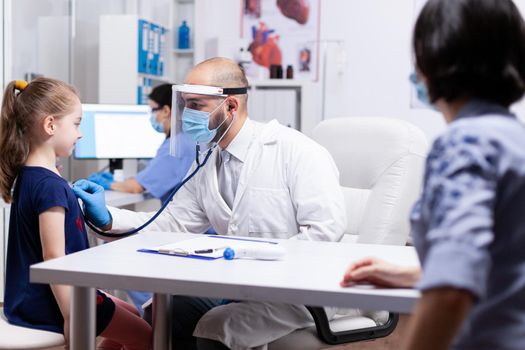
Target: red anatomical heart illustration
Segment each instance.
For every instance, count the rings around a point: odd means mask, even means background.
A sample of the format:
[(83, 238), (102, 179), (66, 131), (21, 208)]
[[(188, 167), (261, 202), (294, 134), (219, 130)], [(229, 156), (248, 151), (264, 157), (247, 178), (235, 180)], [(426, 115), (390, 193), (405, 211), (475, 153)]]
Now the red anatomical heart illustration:
[(296, 20), (300, 24), (304, 24), (308, 21), (309, 15), (310, 6), (308, 0), (277, 0), (277, 5), (281, 11), (283, 15), (289, 18)]
[(278, 44), (279, 37), (274, 30), (268, 28), (265, 23), (261, 21), (258, 28), (254, 26), (252, 28), (252, 41), (249, 47), (249, 50), (252, 54), (253, 60), (258, 64), (268, 68), (272, 65), (281, 65), (282, 61), (282, 55), (281, 50)]

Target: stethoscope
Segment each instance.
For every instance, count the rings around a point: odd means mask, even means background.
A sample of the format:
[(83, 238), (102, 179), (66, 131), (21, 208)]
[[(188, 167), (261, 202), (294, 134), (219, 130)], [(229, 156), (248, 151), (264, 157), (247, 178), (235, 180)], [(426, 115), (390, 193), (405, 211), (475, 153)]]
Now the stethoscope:
[(100, 230), (89, 222), (84, 214), (84, 220), (89, 228), (94, 232), (101, 236), (109, 238), (122, 238), (130, 236), (137, 233), (145, 228), (149, 225), (161, 214), (171, 201), (180, 188), (195, 176), (198, 172), (207, 162), (214, 150), (229, 131), (235, 120), (235, 115), (232, 116), (232, 121), (220, 138), (206, 151), (201, 152), (206, 153), (206, 154), (202, 163), (200, 162), (201, 154), (199, 142), (196, 145), (196, 160), (197, 166), (194, 171), (176, 186), (171, 192), (167, 199), (156, 213), (152, 217), (139, 227), (126, 232), (116, 233), (108, 233)]
[[(89, 221), (84, 213), (84, 220), (89, 228), (98, 235), (109, 238), (119, 238), (128, 237), (135, 234), (144, 229), (150, 224), (164, 211), (175, 195), (180, 189), (183, 186), (195, 176), (203, 166), (205, 166), (214, 150), (219, 144), (223, 138), (229, 131), (235, 121), (235, 113), (232, 116), (232, 121), (221, 136), (207, 151), (203, 151), (206, 155), (203, 162), (200, 161), (201, 156), (200, 146), (198, 142), (195, 147), (195, 162), (198, 164), (194, 171), (177, 185), (173, 189), (168, 197), (157, 212), (143, 224), (136, 228), (129, 231), (117, 233), (108, 233), (100, 230), (91, 223)], [(226, 121), (226, 119), (222, 122)]]
[(218, 143), (215, 143), (212, 147), (207, 150), (204, 159), (201, 164), (200, 157), (201, 153), (200, 150), (200, 146), (197, 142), (196, 149), (196, 160), (197, 166), (191, 174), (190, 174), (173, 189), (169, 195), (167, 199), (162, 205), (158, 211), (147, 221), (139, 227), (126, 232), (116, 233), (108, 233), (100, 230), (88, 221), (84, 214), (84, 219), (87, 226), (93, 231), (99, 235), (104, 237), (113, 238), (121, 238), (130, 236), (135, 234), (142, 230), (152, 223), (164, 210), (177, 192), (183, 186), (196, 175), (201, 168), (206, 164), (212, 153), (215, 148), (217, 147)]

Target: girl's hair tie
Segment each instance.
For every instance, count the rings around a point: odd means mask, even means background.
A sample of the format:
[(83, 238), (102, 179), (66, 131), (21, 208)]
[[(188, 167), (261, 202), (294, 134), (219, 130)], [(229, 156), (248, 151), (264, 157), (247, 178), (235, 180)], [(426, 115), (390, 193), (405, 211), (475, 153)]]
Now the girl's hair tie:
[(15, 83), (15, 88), (20, 91), (22, 92), (28, 86), (28, 82), (24, 80), (16, 80)]

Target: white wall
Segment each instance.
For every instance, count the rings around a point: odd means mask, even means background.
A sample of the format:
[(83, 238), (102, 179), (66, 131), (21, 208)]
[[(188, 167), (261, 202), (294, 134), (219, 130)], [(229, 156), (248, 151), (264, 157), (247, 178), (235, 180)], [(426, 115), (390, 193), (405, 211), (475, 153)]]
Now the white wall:
[(76, 0), (75, 6), (75, 32), (72, 41), (74, 50), (73, 57), (73, 73), (72, 82), (80, 92), (83, 103), (96, 103), (98, 98), (98, 78), (99, 26), (99, 16), (105, 14), (120, 14), (125, 12), (125, 0)]
[(213, 0), (195, 0), (196, 7), (195, 14), (195, 25), (193, 29), (195, 34), (195, 62), (199, 62), (205, 59), (205, 48), (212, 38), (218, 38), (217, 45), (217, 52), (218, 56), (231, 57), (237, 52), (241, 41), (240, 36), (241, 0), (223, 0), (219, 1)]
[(350, 1), (323, 0), (321, 12), (321, 39), (344, 39), (347, 56), (347, 67), (343, 76), (327, 74), (326, 104), (325, 105), (327, 117), (351, 116), (362, 115), (391, 116), (409, 120), (423, 129), (431, 139), (444, 129), (444, 123), (438, 113), (425, 109), (410, 109), (410, 84), (408, 77), (412, 70), (410, 42), (414, 16), (414, 0), (400, 0), (392, 1), (384, 0)]
[[(39, 61), (42, 56), (46, 56), (54, 54), (51, 52), (39, 52), (38, 47), (38, 39), (37, 30), (39, 22), (39, 18), (47, 16), (67, 16), (69, 13), (69, 0), (10, 0), (11, 8), (11, 21), (12, 27), (10, 28), (11, 38), (9, 39), (11, 60), (12, 67), (8, 67), (7, 79), (23, 79), (26, 73), (30, 72), (48, 74), (48, 72), (40, 71), (46, 67), (39, 67)], [(69, 57), (60, 56), (55, 57), (57, 65), (68, 67), (69, 61)]]
[(139, 0), (137, 14), (142, 18), (147, 20), (152, 21), (165, 27), (169, 27), (171, 23), (171, 19), (172, 15), (171, 12), (173, 5), (174, 0)]
[[(341, 38), (345, 40), (348, 59), (347, 71), (342, 79), (331, 75), (327, 85), (327, 95), (326, 108), (328, 117), (347, 115), (370, 115), (393, 116), (408, 120), (422, 128), (431, 139), (444, 130), (445, 125), (440, 114), (426, 109), (410, 109), (410, 84), (407, 77), (412, 70), (412, 61), (411, 42), (416, 8), (414, 0), (399, 0), (393, 1), (383, 0), (353, 1), (322, 0), (321, 39)], [(512, 108), (525, 119), (525, 103), (521, 102)], [(523, 13), (525, 9), (525, 0), (514, 1)]]
[[(411, 87), (408, 77), (412, 69), (411, 36), (416, 13), (414, 0), (321, 0), (321, 40), (343, 40), (347, 59), (346, 68), (342, 76), (336, 72), (334, 46), (328, 43), (326, 85), (325, 114), (327, 118), (346, 116), (383, 116), (400, 118), (410, 121), (424, 130), (431, 140), (445, 129), (445, 124), (439, 113), (426, 109), (414, 109), (410, 107)], [(240, 42), (240, 20), (241, 2), (237, 0), (197, 0), (196, 26), (196, 63), (205, 58), (205, 44), (214, 38), (218, 38), (217, 55), (231, 57), (237, 52)], [(316, 83), (311, 95), (303, 97), (317, 100), (317, 110), (308, 117), (315, 119), (304, 124), (315, 125), (321, 118), (322, 75), (320, 81)], [(525, 103), (521, 102), (512, 108), (525, 119)], [(519, 8), (525, 11), (525, 0), (515, 0)], [(312, 130), (304, 130), (307, 134)]]
[[(525, 122), (525, 99), (522, 99), (521, 101), (516, 104), (511, 108), (513, 112), (517, 113), (519, 119)], [(514, 2), (520, 10), (523, 17), (524, 15), (525, 17), (525, 0), (514, 0)]]

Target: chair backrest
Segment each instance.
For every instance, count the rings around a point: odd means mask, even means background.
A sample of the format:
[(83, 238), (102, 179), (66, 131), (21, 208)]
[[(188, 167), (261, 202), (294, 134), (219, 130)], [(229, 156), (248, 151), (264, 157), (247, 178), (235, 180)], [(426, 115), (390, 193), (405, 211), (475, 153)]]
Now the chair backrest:
[(350, 117), (330, 119), (322, 122), (313, 130), (313, 138), (327, 149), (334, 159), (340, 172), (340, 180), (346, 203), (348, 224), (343, 241), (356, 241), (360, 243), (405, 245), (410, 232), (409, 221), (410, 211), (420, 192), (424, 166), (428, 143), (424, 133), (418, 128), (408, 122), (399, 119), (375, 117)]

